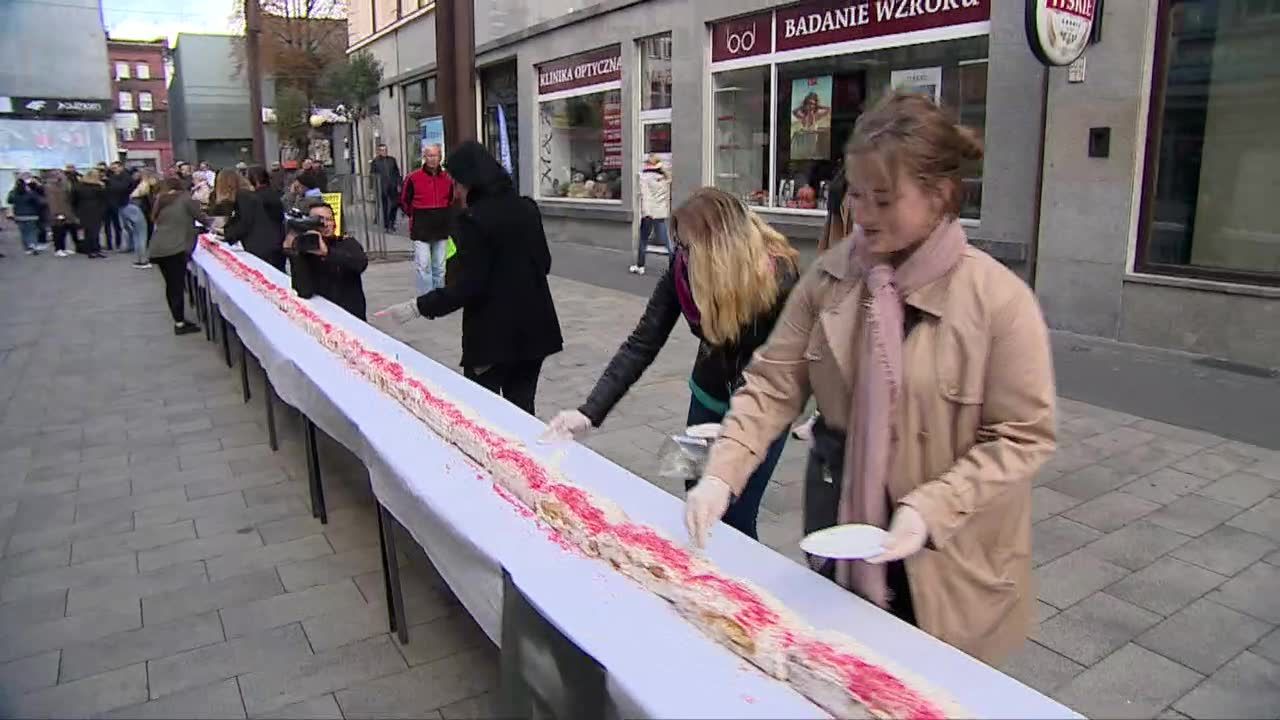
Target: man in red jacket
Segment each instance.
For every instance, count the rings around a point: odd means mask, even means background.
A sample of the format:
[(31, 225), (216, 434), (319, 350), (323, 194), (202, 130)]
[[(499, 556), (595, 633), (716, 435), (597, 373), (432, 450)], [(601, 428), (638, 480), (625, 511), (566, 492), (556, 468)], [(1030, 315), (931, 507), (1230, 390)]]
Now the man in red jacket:
[(410, 219), (410, 234), (414, 247), (414, 263), (417, 274), (417, 289), (420, 296), (445, 285), (445, 256), (452, 218), (453, 180), (441, 166), (441, 149), (439, 145), (430, 145), (424, 150), (422, 167), (409, 174), (405, 180), (400, 199), (401, 208)]

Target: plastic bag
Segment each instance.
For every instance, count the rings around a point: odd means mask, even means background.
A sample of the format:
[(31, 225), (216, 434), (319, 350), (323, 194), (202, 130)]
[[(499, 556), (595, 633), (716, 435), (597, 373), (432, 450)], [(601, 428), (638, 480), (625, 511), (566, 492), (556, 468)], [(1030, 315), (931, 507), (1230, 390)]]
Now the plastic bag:
[(684, 434), (670, 436), (664, 443), (660, 453), (659, 476), (687, 482), (695, 482), (700, 479), (708, 459), (710, 448), (719, 434), (720, 424), (713, 423), (688, 427)]

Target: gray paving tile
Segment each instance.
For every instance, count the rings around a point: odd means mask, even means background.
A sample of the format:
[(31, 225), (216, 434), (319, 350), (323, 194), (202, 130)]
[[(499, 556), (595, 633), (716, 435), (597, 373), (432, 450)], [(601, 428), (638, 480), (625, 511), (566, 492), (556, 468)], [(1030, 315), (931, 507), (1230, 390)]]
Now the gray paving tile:
[(367, 604), (354, 582), (347, 580), (338, 583), (313, 587), (301, 591), (266, 598), (235, 607), (222, 609), (221, 613), (227, 637), (236, 637), (266, 629), (331, 613), (348, 611), (355, 612), (364, 609)]
[(1055, 516), (1035, 524), (1033, 528), (1033, 563), (1038, 566), (1067, 554), (1102, 537), (1098, 531), (1060, 516)]
[(0, 559), (0, 580), (65, 566), (69, 564), (70, 558), (70, 542), (17, 554)]
[(152, 549), (195, 537), (195, 529), (193, 521), (187, 520), (168, 525), (145, 527), (134, 531), (79, 541), (72, 543), (72, 563), (79, 563), (124, 554)]
[(1260, 502), (1266, 498), (1280, 491), (1280, 482), (1247, 472), (1237, 472), (1226, 476), (1197, 491), (1198, 494), (1243, 508), (1248, 508)]
[(378, 533), (375, 512), (373, 506), (358, 505), (345, 509), (352, 512), (355, 518), (341, 524), (330, 523), (324, 532), (335, 552), (342, 553), (362, 548), (378, 545)]
[(104, 718), (117, 718), (123, 720), (223, 720), (229, 718), (245, 718), (245, 713), (236, 679), (230, 679), (221, 682), (119, 709), (106, 714)]
[[(263, 714), (250, 716), (256, 719), (269, 720), (344, 720), (341, 711), (333, 694), (329, 693), (318, 697), (285, 706), (276, 710)], [(425, 712), (423, 717), (430, 717)]]
[(295, 562), (332, 554), (332, 549), (323, 535), (315, 535), (293, 541), (260, 547), (225, 555), (208, 561), (207, 565), (210, 578), (215, 581), (224, 578)]
[(1168, 616), (1196, 600), (1227, 580), (1225, 577), (1171, 557), (1166, 557), (1116, 583), (1106, 590), (1109, 594), (1149, 610)]
[(1029, 639), (1022, 647), (999, 666), (1000, 670), (1041, 693), (1050, 694), (1085, 670), (1083, 666)]
[(91, 642), (77, 644), (63, 649), (60, 678), (63, 682), (93, 675), (108, 670), (223, 641), (222, 626), (215, 612), (163, 624), (155, 624), (106, 636)]
[(1160, 438), (1136, 448), (1102, 459), (1100, 464), (1136, 477), (1141, 476), (1170, 465), (1198, 449), (1197, 446)]
[(1097, 497), (1087, 502), (1075, 506), (1063, 513), (1065, 517), (1103, 532), (1110, 532), (1117, 530), (1131, 522), (1160, 508), (1157, 503), (1120, 491), (1115, 491)]
[(273, 711), (309, 698), (356, 685), (365, 681), (403, 671), (406, 665), (389, 638), (384, 636), (338, 648), (293, 664), (277, 666), (240, 677), (242, 696), (249, 713), (256, 715)]
[(306, 560), (278, 565), (277, 570), (287, 591), (292, 592), (314, 586), (328, 584), (381, 568), (380, 547), (376, 544), (371, 547), (365, 547)]
[(310, 517), (309, 505), (301, 498), (293, 498), (283, 502), (241, 509), (234, 509), (196, 518), (196, 526), (197, 534), (202, 537), (227, 533), (281, 519), (301, 517)]
[(1065, 474), (1044, 486), (1082, 501), (1089, 500), (1126, 485), (1134, 479), (1134, 475), (1099, 464), (1094, 464)]
[(263, 546), (261, 540), (255, 532), (234, 533), (180, 541), (161, 547), (143, 551), (138, 553), (137, 560), (139, 570), (145, 572), (178, 563), (201, 560), (244, 551)]
[(1083, 445), (1095, 447), (1108, 455), (1133, 449), (1155, 439), (1155, 434), (1132, 427), (1119, 427), (1083, 440)]
[(30, 718), (62, 718), (95, 716), (117, 708), (141, 702), (146, 698), (146, 679), (145, 664), (134, 665), (76, 681), (58, 685), (14, 698), (5, 712), (13, 717)]
[(397, 645), (410, 666), (415, 666), (448, 657), (456, 653), (471, 649), (493, 648), (489, 639), (466, 611), (459, 607), (448, 615), (410, 627), (411, 642), (407, 645)]
[(86, 483), (83, 478), (78, 478), (78, 489), (75, 495), (77, 505), (87, 505), (128, 496), (132, 490), (130, 480), (126, 479), (112, 480)]
[(6, 628), (33, 624), (64, 617), (67, 591), (59, 590), (51, 593), (29, 597), (10, 603), (0, 604), (0, 633)]
[[(306, 483), (290, 480), (260, 487), (252, 488), (244, 491), (245, 502), (249, 507), (274, 503), (290, 499), (307, 497), (308, 489)], [(326, 491), (326, 502), (331, 493)], [(330, 479), (330, 475), (326, 475), (326, 480)], [(333, 485), (331, 480), (327, 485)]]
[(275, 484), (287, 479), (287, 475), (281, 470), (268, 470), (261, 472), (232, 475), (220, 478), (205, 479), (185, 485), (185, 489), (189, 499), (196, 499)]
[(0, 664), (0, 706), (5, 706), (8, 702), (4, 699), (55, 685), (58, 681), (59, 661), (59, 650), (51, 651)]
[(1161, 556), (1189, 541), (1190, 537), (1166, 528), (1155, 525), (1145, 520), (1138, 520), (1086, 546), (1086, 551), (1090, 554), (1131, 570), (1138, 570), (1147, 566)]
[(1269, 624), (1250, 617), (1208, 600), (1200, 599), (1174, 614), (1136, 639), (1136, 643), (1203, 674), (1211, 674), (1229, 660), (1258, 641), (1273, 627)]
[(1276, 543), (1262, 536), (1247, 532), (1224, 524), (1172, 551), (1171, 556), (1223, 575), (1232, 576), (1265, 556), (1277, 547)]
[(349, 719), (371, 718), (416, 718), (422, 710), (439, 708), (495, 688), (497, 683), (496, 652), (491, 649), (469, 651), (419, 666), (404, 672), (339, 691), (336, 695), (345, 717)]
[(1222, 444), (1224, 439), (1210, 433), (1181, 427), (1153, 420), (1145, 419), (1132, 424), (1134, 428), (1156, 434), (1170, 439), (1200, 447), (1210, 447)]
[(1280, 665), (1246, 651), (1237, 657), (1175, 703), (1174, 708), (1193, 718), (1227, 718), (1232, 719), (1255, 718), (1262, 720), (1275, 717), (1280, 704)]
[(1197, 452), (1172, 465), (1174, 469), (1200, 476), (1212, 480), (1216, 480), (1238, 470), (1244, 466), (1251, 463), (1252, 459), (1225, 452), (1220, 452), (1216, 449)]
[(1261, 562), (1250, 566), (1209, 595), (1209, 599), (1254, 617), (1276, 624), (1280, 624), (1280, 584), (1280, 568)]
[(1146, 519), (1155, 524), (1187, 535), (1196, 536), (1202, 535), (1240, 513), (1239, 507), (1194, 494), (1190, 494), (1176, 500), (1149, 515)]
[(1280, 498), (1269, 498), (1241, 514), (1231, 519), (1228, 523), (1232, 526), (1265, 536), (1274, 541), (1280, 543)]
[(5, 603), (28, 596), (47, 593), (60, 589), (90, 587), (103, 584), (108, 581), (137, 574), (136, 561), (130, 557), (119, 557), (95, 561), (72, 566), (58, 567), (9, 578), (0, 585), (0, 597)]
[[(243, 498), (237, 492), (141, 510), (135, 512), (135, 523), (137, 527), (168, 524), (188, 519), (195, 519), (205, 516), (230, 511), (243, 509), (245, 506)], [(185, 501), (185, 492), (182, 497)]]
[(146, 573), (122, 577), (112, 582), (89, 588), (75, 588), (69, 592), (67, 602), (67, 614), (72, 615), (104, 608), (137, 608), (139, 599), (187, 588), (205, 585), (207, 579), (202, 562), (197, 561), (170, 566)]
[[(389, 633), (388, 614), (384, 603), (378, 604), (370, 603), (366, 607), (353, 610), (349, 609), (338, 612), (306, 619), (302, 623), (312, 647), (317, 652), (324, 652), (334, 648)], [(417, 639), (411, 627), (410, 631), (412, 640)]]
[(1211, 480), (1169, 468), (1162, 468), (1122, 486), (1125, 492), (1142, 497), (1162, 505), (1170, 503), (1182, 496), (1210, 484)]
[(1091, 666), (1161, 621), (1159, 615), (1104, 593), (1098, 592), (1041, 624), (1038, 633), (1038, 641), (1050, 649), (1082, 665)]
[(1080, 500), (1047, 487), (1035, 487), (1032, 492), (1032, 522), (1038, 522), (1051, 516), (1062, 513), (1079, 504)]
[(53, 619), (45, 622), (16, 626), (5, 625), (0, 631), (0, 663), (11, 660), (68, 646), (77, 642), (88, 642), (115, 633), (140, 627), (141, 620), (135, 608), (132, 612), (106, 611)]
[(185, 588), (156, 594), (142, 598), (142, 613), (147, 623), (162, 623), (180, 617), (198, 614), (217, 609), (242, 605), (252, 601), (277, 595), (284, 592), (275, 569), (268, 569)]
[(1105, 659), (1082, 673), (1055, 694), (1056, 699), (1088, 717), (1126, 719), (1143, 719), (1153, 717), (1197, 684), (1203, 678), (1200, 674), (1133, 644), (1128, 644)]
[(439, 709), (442, 720), (474, 720), (478, 718), (496, 718), (501, 716), (496, 690), (465, 699)]
[(296, 623), (153, 660), (148, 663), (151, 698), (157, 698), (191, 688), (246, 674), (281, 666), (290, 666), (312, 656), (312, 650), (301, 627)]
[(1268, 659), (1274, 662), (1280, 663), (1280, 629), (1276, 629), (1263, 639), (1256, 645), (1252, 648), (1252, 652)]
[(1128, 575), (1127, 569), (1097, 558), (1083, 550), (1078, 550), (1042, 566), (1036, 571), (1039, 582), (1039, 599), (1058, 609), (1066, 608)]
[(140, 492), (135, 489), (135, 494), (102, 502), (80, 505), (77, 510), (77, 521), (89, 521), (101, 518), (118, 516), (123, 513), (186, 502), (186, 496), (180, 487), (175, 489), (165, 489), (147, 492)]

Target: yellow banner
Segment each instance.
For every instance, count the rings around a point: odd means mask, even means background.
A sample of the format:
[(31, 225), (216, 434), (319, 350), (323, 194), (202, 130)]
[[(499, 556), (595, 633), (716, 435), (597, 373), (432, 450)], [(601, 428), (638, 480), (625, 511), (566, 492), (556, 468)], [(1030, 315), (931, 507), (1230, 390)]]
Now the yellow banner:
[(333, 211), (336, 229), (335, 231), (338, 236), (343, 235), (342, 210), (342, 193), (323, 193), (322, 196), (323, 201), (332, 207)]

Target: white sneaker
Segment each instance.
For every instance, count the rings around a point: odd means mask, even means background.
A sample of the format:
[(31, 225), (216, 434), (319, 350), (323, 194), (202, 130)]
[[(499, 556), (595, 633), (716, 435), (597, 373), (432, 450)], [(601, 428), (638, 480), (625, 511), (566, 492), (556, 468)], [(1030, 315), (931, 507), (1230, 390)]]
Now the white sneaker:
[(631, 265), (629, 268), (629, 272), (633, 274), (644, 275), (645, 273), (645, 268), (635, 265)]
[(69, 256), (68, 252), (64, 250), (59, 250), (55, 252), (55, 257), (64, 258)]
[(25, 254), (29, 256), (34, 256), (38, 254), (38, 251), (34, 249), (26, 249)]

